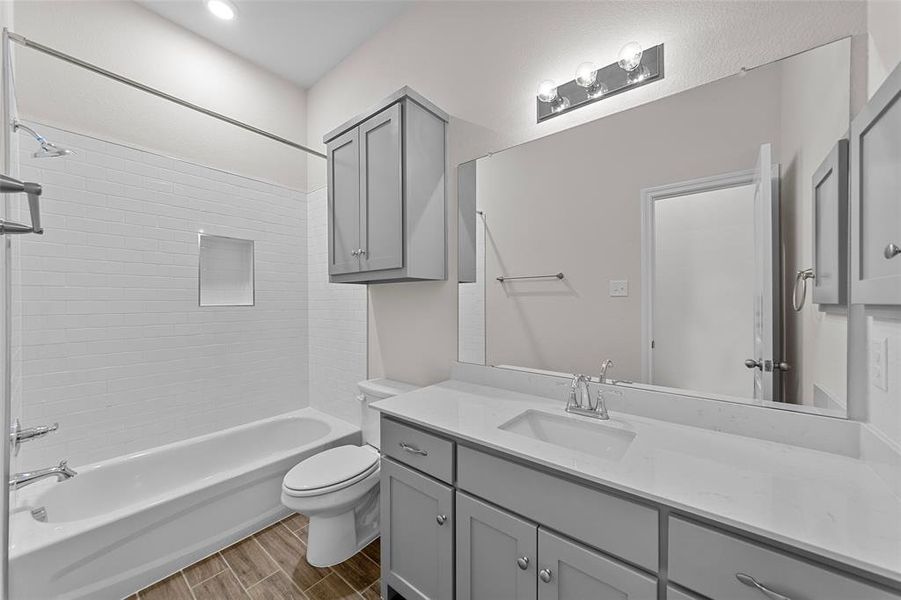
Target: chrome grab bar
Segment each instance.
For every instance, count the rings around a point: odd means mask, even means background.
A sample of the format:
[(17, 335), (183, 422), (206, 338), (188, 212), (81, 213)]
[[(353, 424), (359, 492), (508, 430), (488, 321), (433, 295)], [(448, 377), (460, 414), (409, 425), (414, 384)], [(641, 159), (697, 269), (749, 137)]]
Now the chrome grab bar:
[(399, 445), (402, 449), (409, 453), (418, 455), (423, 456), (428, 456), (428, 451), (420, 449), (405, 442), (400, 442)]
[(44, 233), (41, 225), (40, 208), (39, 200), (42, 193), (42, 185), (31, 182), (23, 182), (0, 173), (0, 193), (4, 194), (11, 193), (26, 193), (28, 201), (31, 221), (31, 226), (0, 219), (0, 235), (7, 234)]
[(500, 276), (496, 277), (496, 280), (502, 283), (509, 280), (536, 279), (557, 278), (555, 279), (561, 280), (565, 278), (564, 273), (560, 272), (554, 274), (542, 275), (520, 276)]

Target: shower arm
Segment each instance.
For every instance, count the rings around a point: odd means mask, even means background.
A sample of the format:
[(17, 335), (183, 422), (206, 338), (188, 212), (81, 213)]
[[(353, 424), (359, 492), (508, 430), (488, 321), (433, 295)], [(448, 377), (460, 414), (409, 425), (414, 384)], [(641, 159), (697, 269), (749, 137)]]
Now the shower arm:
[(0, 235), (7, 234), (21, 234), (30, 233), (43, 234), (40, 215), (40, 197), (42, 193), (42, 185), (31, 182), (23, 182), (5, 175), (0, 174), (0, 194), (17, 193), (26, 193), (31, 220), (30, 226), (8, 221), (0, 220)]
[(38, 143), (42, 145), (48, 142), (47, 140), (33, 129), (18, 120), (13, 120), (12, 125), (13, 131), (15, 132), (21, 129), (29, 133)]

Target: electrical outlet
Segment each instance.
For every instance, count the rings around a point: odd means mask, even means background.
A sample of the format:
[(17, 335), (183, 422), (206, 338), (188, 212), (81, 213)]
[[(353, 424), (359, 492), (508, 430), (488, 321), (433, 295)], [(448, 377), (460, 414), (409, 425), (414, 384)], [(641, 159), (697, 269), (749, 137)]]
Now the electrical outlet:
[(609, 297), (628, 297), (628, 280), (609, 280)]
[(888, 342), (887, 338), (882, 338), (870, 342), (870, 352), (869, 363), (871, 385), (888, 392), (887, 377), (887, 367), (888, 361), (887, 352)]

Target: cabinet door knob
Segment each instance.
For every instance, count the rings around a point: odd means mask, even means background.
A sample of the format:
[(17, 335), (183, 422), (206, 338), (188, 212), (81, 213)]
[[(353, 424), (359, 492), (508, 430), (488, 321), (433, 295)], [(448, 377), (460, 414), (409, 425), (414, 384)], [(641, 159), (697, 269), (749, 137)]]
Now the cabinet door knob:
[(546, 568), (539, 571), (538, 575), (542, 582), (549, 583), (552, 579), (552, 571)]
[(889, 243), (884, 250), (884, 257), (887, 259), (891, 259), (900, 254), (901, 254), (901, 246), (894, 243)]
[(442, 514), (443, 515), (437, 515), (436, 520), (436, 521), (439, 526), (443, 526), (446, 522), (447, 520), (447, 516)]
[(744, 585), (758, 589), (764, 596), (770, 600), (791, 600), (790, 598), (771, 590), (759, 582), (753, 577), (744, 573), (736, 573), (736, 579)]
[(358, 256), (358, 251), (356, 250), (354, 250), (351, 252), (352, 256)]
[(749, 369), (757, 368), (762, 370), (763, 366), (762, 362), (754, 359), (749, 358), (744, 361), (744, 365)]
[(521, 556), (516, 560), (518, 567), (522, 570), (526, 570), (528, 567), (530, 562), (528, 557), (526, 556)]

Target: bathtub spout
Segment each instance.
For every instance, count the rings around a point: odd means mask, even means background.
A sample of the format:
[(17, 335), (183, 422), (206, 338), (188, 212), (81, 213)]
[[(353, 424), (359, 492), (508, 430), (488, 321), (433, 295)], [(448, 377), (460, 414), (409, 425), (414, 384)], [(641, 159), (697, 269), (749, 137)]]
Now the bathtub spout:
[(44, 478), (55, 476), (59, 482), (73, 477), (78, 474), (67, 466), (67, 460), (62, 460), (58, 466), (38, 470), (29, 472), (17, 473), (9, 480), (9, 489), (12, 490), (24, 487)]

